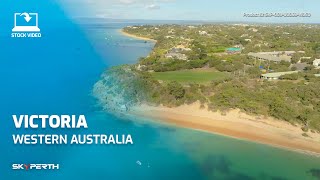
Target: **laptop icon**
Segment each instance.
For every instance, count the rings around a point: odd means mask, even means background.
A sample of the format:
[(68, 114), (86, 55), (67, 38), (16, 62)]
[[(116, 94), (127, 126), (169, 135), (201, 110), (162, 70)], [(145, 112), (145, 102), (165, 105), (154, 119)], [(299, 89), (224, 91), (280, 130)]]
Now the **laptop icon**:
[(14, 16), (14, 27), (12, 30), (12, 32), (40, 32), (40, 30), (38, 27), (38, 13), (29, 13), (23, 12), (25, 13), (15, 13)]

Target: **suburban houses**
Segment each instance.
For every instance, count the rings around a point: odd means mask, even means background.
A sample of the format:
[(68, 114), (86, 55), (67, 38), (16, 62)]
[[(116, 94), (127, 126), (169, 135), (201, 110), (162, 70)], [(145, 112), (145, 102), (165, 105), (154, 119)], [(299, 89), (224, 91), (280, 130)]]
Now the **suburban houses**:
[[(316, 50), (318, 46), (318, 43), (311, 44), (301, 39), (302, 37), (293, 35), (299, 32), (306, 32), (305, 27), (301, 26), (272, 26), (244, 25), (246, 26), (220, 24), (222, 25), (203, 25), (199, 26), (193, 25), (168, 25), (152, 27), (146, 26), (128, 27), (127, 31), (140, 36), (156, 39), (162, 39), (157, 43), (156, 50), (151, 55), (141, 60), (141, 65), (136, 68), (140, 71), (152, 71), (156, 72), (177, 71), (183, 69), (211, 68), (217, 71), (235, 74), (239, 72), (244, 72), (242, 76), (249, 75), (258, 79), (262, 79), (273, 80), (290, 78), (294, 79), (297, 75), (301, 79), (309, 77), (304, 74), (319, 74), (320, 66), (320, 57)], [(301, 72), (299, 74), (289, 75), (297, 72)], [(312, 34), (316, 38), (317, 34)], [(281, 38), (281, 42), (276, 40)], [(268, 33), (274, 30), (274, 33)]]

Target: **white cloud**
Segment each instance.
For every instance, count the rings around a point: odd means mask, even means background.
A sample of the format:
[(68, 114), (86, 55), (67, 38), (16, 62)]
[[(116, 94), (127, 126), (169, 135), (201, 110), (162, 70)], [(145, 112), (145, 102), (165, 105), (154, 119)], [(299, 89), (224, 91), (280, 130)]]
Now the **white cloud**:
[(133, 0), (119, 0), (120, 3), (125, 4), (132, 4), (136, 2)]
[(146, 8), (150, 10), (155, 10), (160, 9), (160, 6), (155, 4), (150, 4), (152, 5), (147, 5)]

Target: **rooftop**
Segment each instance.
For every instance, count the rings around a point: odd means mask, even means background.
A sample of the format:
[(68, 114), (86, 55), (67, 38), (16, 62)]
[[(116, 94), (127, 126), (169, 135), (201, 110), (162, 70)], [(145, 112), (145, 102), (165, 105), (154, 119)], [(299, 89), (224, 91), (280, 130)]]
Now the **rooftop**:
[(277, 78), (283, 75), (289, 74), (298, 73), (298, 71), (286, 71), (288, 72), (283, 72), (269, 73), (264, 74), (260, 75), (263, 77), (270, 78)]
[(309, 66), (307, 63), (296, 63), (298, 64), (294, 64), (290, 66), (290, 68), (294, 67), (297, 69), (295, 70), (301, 71), (305, 69), (305, 68)]
[(249, 57), (250, 56), (264, 60), (274, 61), (279, 62), (283, 60), (285, 61), (289, 61), (289, 62), (291, 61), (291, 57), (289, 56), (284, 55), (278, 56), (273, 55), (269, 54), (261, 53), (248, 53)]
[(231, 47), (233, 48), (227, 48), (228, 51), (241, 51), (241, 48)]
[(316, 59), (312, 62), (320, 63), (320, 59)]

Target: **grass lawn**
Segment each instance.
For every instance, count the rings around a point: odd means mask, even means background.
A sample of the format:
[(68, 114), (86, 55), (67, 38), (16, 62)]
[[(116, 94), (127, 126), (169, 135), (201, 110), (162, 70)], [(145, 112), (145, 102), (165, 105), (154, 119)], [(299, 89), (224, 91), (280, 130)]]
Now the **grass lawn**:
[(228, 77), (228, 73), (220, 72), (218, 72), (212, 69), (198, 69), (194, 70), (184, 70), (178, 71), (160, 72), (156, 72), (152, 73), (153, 77), (158, 80), (167, 81), (176, 81), (182, 83), (194, 83), (203, 84), (210, 83), (210, 81), (218, 79), (224, 79)]

